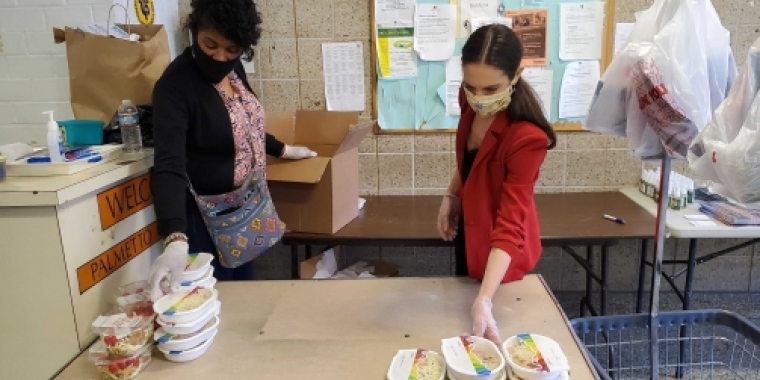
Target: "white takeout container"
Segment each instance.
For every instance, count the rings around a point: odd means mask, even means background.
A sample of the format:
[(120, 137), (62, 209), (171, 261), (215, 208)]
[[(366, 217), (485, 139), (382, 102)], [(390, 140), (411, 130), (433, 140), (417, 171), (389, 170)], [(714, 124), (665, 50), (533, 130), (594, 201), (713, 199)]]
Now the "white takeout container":
[(187, 334), (184, 335), (191, 335), (183, 339), (178, 339), (179, 335), (167, 333), (163, 328), (159, 328), (154, 335), (158, 348), (163, 351), (180, 351), (192, 349), (207, 340), (216, 335), (220, 321), (218, 316), (214, 316), (208, 323), (202, 327), (209, 325), (206, 329), (201, 328), (197, 333)]
[(175, 335), (179, 335), (192, 334), (197, 332), (205, 326), (210, 320), (219, 315), (221, 304), (218, 300), (214, 304), (213, 308), (209, 310), (203, 315), (198, 318), (198, 320), (185, 323), (175, 323), (164, 321), (160, 316), (156, 319), (158, 323), (165, 332)]
[[(449, 366), (448, 368), (447, 366), (447, 372), (448, 380), (460, 380), (454, 373)], [(509, 377), (510, 376), (507, 371), (508, 367), (506, 370), (501, 372), (501, 377), (497, 380), (514, 380)], [(518, 379), (513, 379), (516, 380)]]
[(392, 361), (386, 376), (387, 380), (408, 380), (418, 351), (424, 351), (424, 355), (431, 357), (438, 361), (441, 366), (441, 376), (435, 380), (444, 380), (446, 375), (446, 363), (443, 357), (435, 351), (420, 349), (411, 349), (407, 350), (399, 350)]
[(181, 351), (167, 351), (158, 349), (163, 353), (167, 360), (174, 362), (188, 362), (196, 359), (204, 355), (212, 344), (214, 340), (216, 333), (212, 337), (207, 340), (199, 345), (193, 348), (187, 350)]
[(536, 334), (529, 334), (538, 347), (551, 372), (543, 372), (539, 370), (523, 367), (515, 363), (509, 354), (508, 347), (512, 346), (519, 338), (515, 336), (510, 337), (502, 344), (502, 348), (507, 365), (515, 376), (527, 380), (562, 380), (567, 378), (569, 369), (569, 363), (559, 344), (555, 341), (545, 336)]
[(211, 264), (214, 258), (214, 255), (207, 253), (198, 253), (196, 258), (190, 264), (191, 255), (188, 256), (188, 260), (189, 266), (187, 267), (179, 280), (181, 282), (195, 281), (203, 277), (211, 266)]
[[(179, 284), (179, 291), (184, 291), (189, 288), (193, 288), (197, 286), (213, 289), (217, 282), (216, 278), (213, 275), (215, 270), (213, 266), (208, 266), (204, 275), (198, 279), (191, 281), (181, 281)], [(162, 280), (162, 287), (168, 294), (171, 288), (170, 285), (170, 279), (167, 277)]]
[(200, 318), (206, 314), (209, 310), (213, 310), (218, 294), (217, 290), (197, 287), (200, 289), (205, 289), (211, 291), (212, 295), (195, 309), (185, 311), (169, 312), (168, 310), (196, 288), (188, 289), (164, 296), (154, 303), (153, 308), (159, 318), (165, 322), (180, 324), (196, 322)]
[(491, 371), (490, 375), (478, 375), (471, 363), (470, 358), (466, 355), (466, 351), (460, 337), (446, 339), (442, 340), (442, 352), (449, 369), (457, 380), (498, 380), (504, 375), (505, 361), (500, 348), (495, 344), (489, 340), (481, 337), (471, 336), (468, 339), (472, 342), (473, 350), (498, 358), (501, 363)]

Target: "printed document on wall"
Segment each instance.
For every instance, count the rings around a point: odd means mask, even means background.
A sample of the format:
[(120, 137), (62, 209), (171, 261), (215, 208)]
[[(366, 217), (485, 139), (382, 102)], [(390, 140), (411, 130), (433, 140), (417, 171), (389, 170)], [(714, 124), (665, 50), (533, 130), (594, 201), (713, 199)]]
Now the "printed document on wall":
[(511, 28), (513, 27), (513, 19), (506, 17), (496, 17), (492, 18), (473, 18), (470, 22), (470, 27), (473, 32), (483, 26), (495, 24), (501, 24)]
[(548, 62), (548, 34), (549, 14), (547, 9), (531, 9), (529, 10), (506, 11), (504, 15), (512, 20), (512, 28), (521, 41), (523, 48), (523, 55), (522, 66), (546, 66)]
[(414, 30), (414, 20), (415, 0), (375, 0), (375, 30), (377, 45), (376, 47), (380, 78), (402, 78), (415, 77), (417, 73), (417, 56), (413, 48)]
[(601, 59), (603, 38), (604, 2), (590, 2), (586, 3), (560, 3), (560, 29), (559, 34), (560, 38), (559, 57), (563, 61), (582, 60), (596, 60)]
[(570, 63), (566, 66), (561, 85), (559, 104), (559, 118), (563, 119), (581, 117), (585, 116), (587, 113), (600, 78), (600, 68), (599, 61), (580, 61)]
[(446, 112), (447, 115), (455, 116), (459, 116), (461, 112), (459, 104), (459, 93), (461, 86), (463, 74), (462, 71), (461, 56), (455, 56), (448, 60), (446, 64), (445, 71), (446, 78), (445, 81), (445, 98), (441, 98), (445, 104)]
[(629, 36), (632, 32), (635, 25), (635, 23), (617, 23), (615, 27), (614, 54), (621, 50), (627, 41)]
[(546, 119), (551, 121), (551, 113), (553, 89), (553, 70), (548, 70), (538, 67), (526, 67), (523, 71), (521, 77), (524, 80), (532, 87), (539, 99), (542, 105)]
[(414, 48), (417, 52), (420, 59), (427, 61), (444, 61), (449, 59), (453, 55), (455, 47), (456, 31), (456, 6), (448, 4), (418, 4), (416, 7), (414, 33)]
[(459, 38), (468, 38), (472, 30), (470, 20), (480, 18), (490, 19), (498, 16), (498, 8), (501, 3), (499, 0), (458, 0), (459, 2)]
[(322, 43), (322, 49), (324, 72), (324, 81), (327, 110), (332, 111), (365, 111), (365, 98), (363, 56), (362, 42), (347, 42), (345, 43)]

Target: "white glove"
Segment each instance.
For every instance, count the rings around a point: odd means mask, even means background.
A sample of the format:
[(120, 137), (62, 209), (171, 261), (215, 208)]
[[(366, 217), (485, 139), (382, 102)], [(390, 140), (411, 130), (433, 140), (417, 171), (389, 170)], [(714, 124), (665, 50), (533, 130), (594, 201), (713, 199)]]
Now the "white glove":
[(173, 292), (178, 290), (180, 286), (180, 279), (184, 271), (188, 261), (189, 247), (187, 242), (183, 241), (173, 241), (165, 247), (164, 252), (154, 261), (151, 271), (151, 283), (152, 287), (151, 296), (152, 301), (155, 302), (166, 294), (161, 285), (162, 280), (169, 275), (171, 280), (171, 286), (169, 290)]
[(318, 156), (317, 153), (305, 147), (297, 146), (293, 146), (285, 145), (284, 152), (281, 157), (283, 159), (295, 160)]
[(480, 297), (475, 300), (471, 310), (473, 322), (473, 333), (474, 335), (488, 339), (495, 343), (499, 347), (501, 347), (501, 341), (498, 328), (492, 313), (492, 301), (488, 298)]

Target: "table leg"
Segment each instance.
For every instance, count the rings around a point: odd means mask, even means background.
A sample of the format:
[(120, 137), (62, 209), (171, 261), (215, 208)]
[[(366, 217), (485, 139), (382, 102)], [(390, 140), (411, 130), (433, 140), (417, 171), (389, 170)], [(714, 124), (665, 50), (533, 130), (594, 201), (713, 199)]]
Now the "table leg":
[[(697, 239), (690, 239), (689, 242), (687, 267), (684, 291), (683, 296), (682, 310), (690, 310), (691, 306), (691, 300), (693, 285), (693, 280), (696, 263), (696, 256), (698, 243)], [(682, 378), (685, 367), (682, 363), (685, 361), (686, 349), (686, 342), (683, 338), (690, 335), (689, 327), (685, 326), (681, 326), (679, 333), (679, 365), (676, 372), (676, 378)]]
[(310, 245), (306, 245), (305, 248), (305, 259), (307, 260), (311, 258), (312, 258), (312, 246)]
[(641, 239), (641, 246), (638, 284), (637, 293), (636, 307), (635, 312), (636, 314), (641, 313), (643, 304), (644, 283), (645, 279), (646, 265), (648, 246), (648, 239)]
[(291, 246), (291, 264), (292, 278), (294, 279), (298, 279), (299, 277), (298, 268), (299, 270), (299, 250), (298, 245), (294, 244), (292, 245)]
[(580, 311), (581, 317), (585, 317), (585, 313), (586, 309), (584, 306), (584, 304), (588, 306), (589, 310), (593, 314), (592, 310), (593, 282), (593, 277), (592, 273), (594, 269), (593, 258), (593, 246), (586, 246), (586, 260), (589, 267), (586, 274), (586, 290), (584, 299), (581, 302), (581, 309)]
[(607, 316), (607, 296), (608, 274), (609, 265), (608, 260), (609, 247), (606, 244), (601, 246), (601, 273), (600, 296), (600, 316)]

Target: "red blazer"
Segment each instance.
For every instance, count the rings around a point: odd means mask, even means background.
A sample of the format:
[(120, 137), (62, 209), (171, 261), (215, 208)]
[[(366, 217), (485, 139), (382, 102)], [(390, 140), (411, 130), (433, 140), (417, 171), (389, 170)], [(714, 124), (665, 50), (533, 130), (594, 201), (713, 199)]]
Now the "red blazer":
[[(548, 137), (539, 127), (529, 122), (509, 122), (505, 112), (500, 112), (483, 139), (468, 177), (460, 191), (460, 196), (465, 223), (464, 227), (467, 263), (470, 277), (479, 280), (483, 279), (489, 254), (492, 247), (500, 248), (511, 256), (512, 262), (501, 283), (519, 280), (534, 268), (540, 257), (542, 250), (536, 206), (534, 200), (534, 188), (539, 175), (539, 170), (547, 153)], [(464, 154), (475, 113), (460, 90), (459, 100), (461, 112), (456, 138), (457, 169), (461, 172)]]

